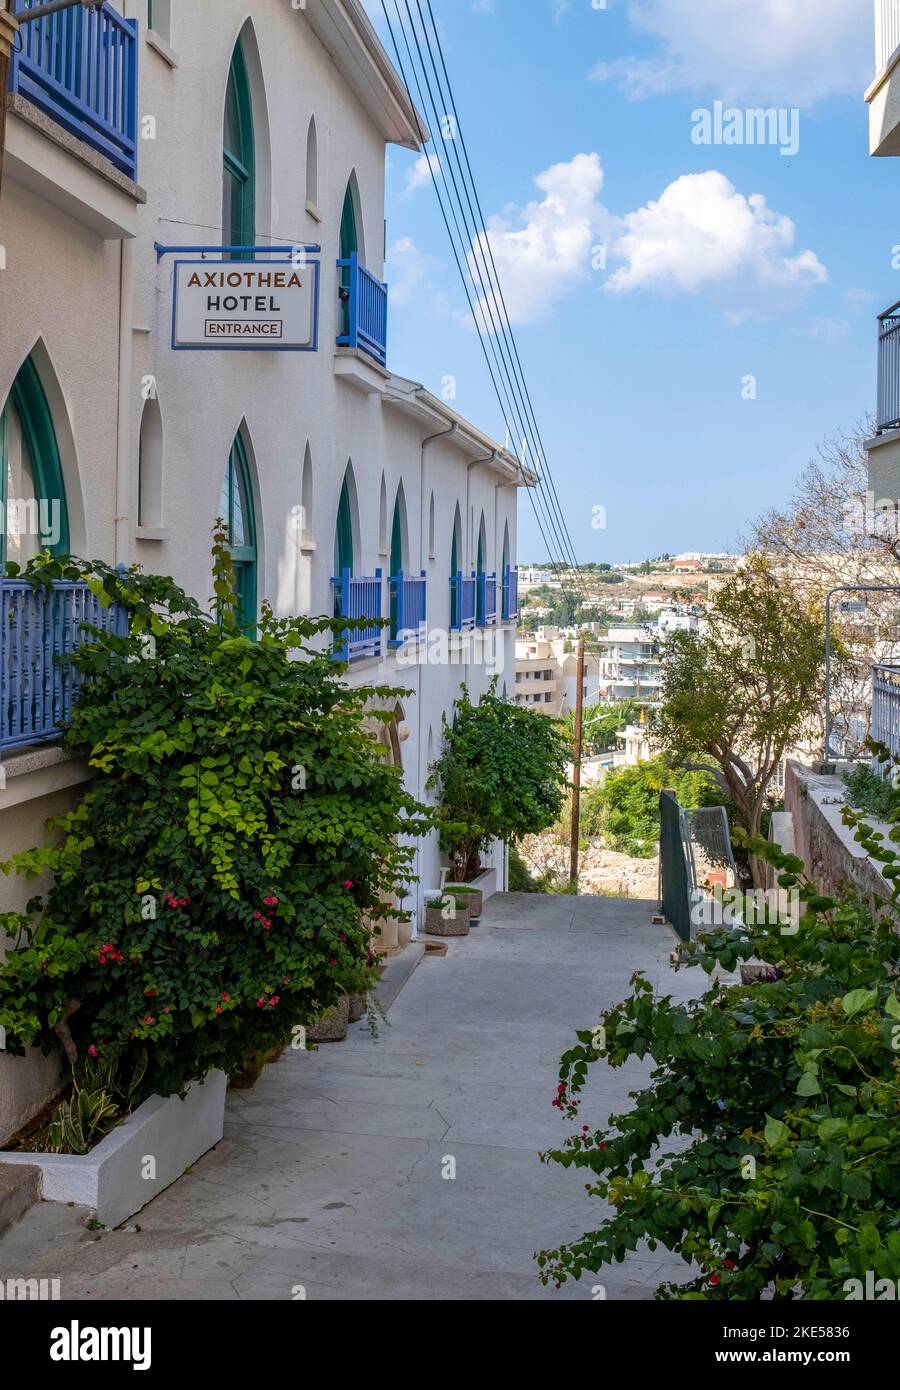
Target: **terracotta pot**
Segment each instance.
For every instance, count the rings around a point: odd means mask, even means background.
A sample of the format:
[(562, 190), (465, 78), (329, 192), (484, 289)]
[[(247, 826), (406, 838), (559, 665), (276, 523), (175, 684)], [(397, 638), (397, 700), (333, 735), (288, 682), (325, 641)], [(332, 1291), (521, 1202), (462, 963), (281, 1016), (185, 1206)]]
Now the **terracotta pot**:
[(445, 917), (446, 902), (453, 902), (452, 898), (444, 900), (445, 906), (429, 905), (426, 909), (426, 931), (432, 935), (446, 937), (468, 935), (470, 930), (470, 913), (468, 908), (455, 905), (452, 915), (448, 912)]
[(279, 1061), (281, 1057), (287, 1048), (287, 1044), (280, 1044), (272, 1048), (266, 1053), (265, 1060), (266, 1064), (273, 1064)]
[(482, 890), (466, 885), (447, 884), (446, 892), (454, 896), (464, 897), (469, 902), (470, 916), (473, 922), (482, 916), (483, 906), (483, 897)]
[(364, 992), (357, 994), (348, 995), (349, 1013), (348, 1020), (350, 1024), (360, 1021), (367, 1013), (367, 996)]
[(307, 1027), (306, 1037), (309, 1042), (318, 1043), (340, 1041), (346, 1038), (348, 1029), (349, 1017), (349, 996), (343, 996), (339, 1003), (327, 1011)]
[(242, 1070), (232, 1075), (229, 1079), (229, 1086), (234, 1089), (250, 1089), (256, 1084), (265, 1064), (265, 1054), (261, 1052), (248, 1052), (244, 1054), (247, 1065)]

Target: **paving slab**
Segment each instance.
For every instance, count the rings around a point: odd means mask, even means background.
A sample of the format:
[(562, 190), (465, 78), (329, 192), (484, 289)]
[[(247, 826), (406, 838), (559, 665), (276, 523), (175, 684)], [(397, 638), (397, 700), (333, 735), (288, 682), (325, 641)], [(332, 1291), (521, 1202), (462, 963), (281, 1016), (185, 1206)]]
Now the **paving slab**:
[[(583, 1173), (540, 1163), (539, 1150), (562, 1145), (569, 1128), (552, 1107), (560, 1056), (602, 1011), (628, 994), (630, 975), (642, 968), (662, 992), (684, 999), (707, 986), (698, 971), (671, 971), (672, 932), (651, 922), (656, 904), (618, 899), (498, 895), (487, 902), (481, 924), (469, 937), (451, 941), (445, 957), (414, 956), (392, 968), (389, 1019), (374, 1040), (364, 1022), (351, 1028), (346, 1042), (308, 1053), (288, 1051), (250, 1092), (229, 1092), (224, 1140), (127, 1225), (141, 1229), (92, 1233), (81, 1210), (35, 1206), (0, 1242), (0, 1275), (61, 1278), (61, 1298), (76, 1300), (352, 1300), (411, 1301), (591, 1299), (601, 1283), (608, 1299), (651, 1299), (659, 1282), (687, 1278), (686, 1265), (669, 1255), (639, 1250), (622, 1264), (558, 1292), (539, 1284), (534, 1251), (574, 1238), (603, 1220), (605, 1205), (586, 1196)], [(585, 1122), (603, 1123), (646, 1079), (648, 1068), (635, 1062), (619, 1070), (595, 1067), (583, 1103)]]

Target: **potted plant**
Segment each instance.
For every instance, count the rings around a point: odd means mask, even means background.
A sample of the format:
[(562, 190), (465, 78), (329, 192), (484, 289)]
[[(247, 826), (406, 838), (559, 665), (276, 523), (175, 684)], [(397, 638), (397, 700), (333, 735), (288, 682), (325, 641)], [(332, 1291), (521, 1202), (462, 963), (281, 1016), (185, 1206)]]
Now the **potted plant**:
[(139, 1054), (148, 1059), (134, 1102), (184, 1095), (205, 1077), (258, 1072), (257, 1060), (335, 1004), (344, 1009), (349, 982), (374, 958), (365, 918), (411, 877), (412, 839), (434, 826), (431, 814), (406, 793), (399, 770), (384, 763), (370, 728), (375, 691), (343, 685), (340, 666), (318, 644), (334, 620), (276, 619), (265, 605), (254, 641), (242, 627), (226, 536), (218, 529), (213, 550), (216, 611), (210, 615), (167, 578), (42, 555), (23, 576), (37, 587), (59, 580), (86, 582), (101, 604), (119, 603), (128, 615), (128, 636), (98, 631), (70, 657), (90, 695), (76, 703), (64, 743), (89, 762), (95, 777), (78, 808), (51, 821), (48, 844), (15, 855), (2, 869), (29, 879), (47, 875), (51, 885), (22, 912), (0, 914), (0, 929), (17, 945), (0, 965), (0, 1018), (8, 1054), (21, 1055), (29, 1045), (61, 1053), (71, 1069), (86, 1057), (112, 1059), (123, 1077), (132, 1075)]
[(426, 905), (426, 930), (429, 934), (439, 936), (464, 936), (470, 933), (470, 920), (469, 901), (463, 896), (456, 896), (446, 893)]
[(473, 924), (482, 916), (483, 906), (483, 897), (482, 890), (471, 885), (452, 883), (447, 883), (444, 890), (458, 899), (462, 899), (468, 903), (471, 920)]

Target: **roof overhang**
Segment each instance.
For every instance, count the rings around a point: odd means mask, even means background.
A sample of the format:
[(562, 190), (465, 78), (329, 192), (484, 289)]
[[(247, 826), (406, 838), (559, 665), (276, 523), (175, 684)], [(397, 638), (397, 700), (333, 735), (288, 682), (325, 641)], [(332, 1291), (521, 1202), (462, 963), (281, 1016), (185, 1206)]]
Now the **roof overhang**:
[(425, 122), (410, 100), (404, 81), (392, 63), (363, 7), (361, 0), (306, 0), (306, 13), (310, 26), (388, 143), (397, 144), (418, 152), (430, 137)]
[(387, 384), (383, 398), (384, 402), (412, 417), (431, 435), (446, 433), (448, 442), (468, 456), (470, 462), (477, 461), (499, 474), (505, 482), (513, 485), (531, 487), (537, 486), (539, 478), (533, 470), (521, 464), (514, 454), (480, 430), (419, 384), (404, 378), (392, 375)]

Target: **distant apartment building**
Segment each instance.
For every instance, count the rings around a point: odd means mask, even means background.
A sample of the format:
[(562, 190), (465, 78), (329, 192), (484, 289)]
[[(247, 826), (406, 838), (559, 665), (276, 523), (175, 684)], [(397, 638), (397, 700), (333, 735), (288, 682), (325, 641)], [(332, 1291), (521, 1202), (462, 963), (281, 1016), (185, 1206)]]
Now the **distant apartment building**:
[[(577, 698), (578, 658), (572, 642), (555, 626), (539, 628), (534, 636), (516, 641), (514, 701), (517, 705), (530, 707), (551, 717), (559, 717), (575, 707)], [(590, 705), (598, 703), (600, 685), (599, 660), (595, 653), (586, 652), (583, 691), (584, 704)]]
[(661, 689), (661, 648), (669, 634), (677, 630), (698, 630), (701, 620), (690, 610), (678, 607), (671, 607), (661, 612), (656, 623), (632, 624), (611, 627), (607, 635), (599, 639), (600, 651), (600, 700), (611, 704), (628, 699), (642, 705), (652, 705), (658, 701)]

